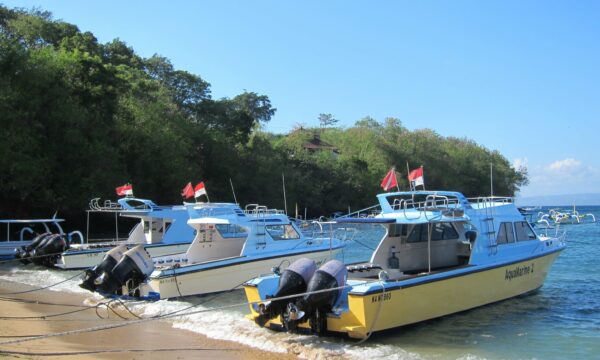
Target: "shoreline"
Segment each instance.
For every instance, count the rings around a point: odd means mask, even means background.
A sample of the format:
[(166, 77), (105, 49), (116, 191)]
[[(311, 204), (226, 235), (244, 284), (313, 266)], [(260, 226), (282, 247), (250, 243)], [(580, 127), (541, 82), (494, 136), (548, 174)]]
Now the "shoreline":
[[(232, 341), (213, 339), (201, 334), (184, 329), (174, 328), (172, 323), (166, 320), (156, 320), (105, 330), (100, 330), (54, 337), (24, 341), (16, 344), (0, 344), (0, 355), (15, 357), (38, 358), (47, 358), (108, 359), (136, 358), (151, 359), (162, 359), (168, 356), (178, 359), (196, 358), (199, 356), (205, 358), (261, 360), (278, 359), (296, 359), (295, 355), (288, 352), (278, 353), (261, 350)], [(103, 308), (96, 313), (95, 308), (83, 308), (85, 300), (90, 298), (82, 294), (53, 291), (47, 289), (24, 294), (12, 295), (1, 295), (33, 287), (14, 282), (0, 281), (0, 308), (0, 343), (15, 340), (25, 340), (22, 336), (48, 334), (122, 323), (130, 320), (123, 320), (119, 316), (132, 320), (137, 319), (123, 309), (114, 309), (118, 314), (111, 312), (106, 319), (107, 310)], [(34, 302), (28, 303), (5, 300), (9, 298)], [(63, 305), (50, 305), (35, 303), (36, 301)], [(46, 319), (22, 318), (46, 316)], [(59, 316), (51, 315), (73, 312)]]

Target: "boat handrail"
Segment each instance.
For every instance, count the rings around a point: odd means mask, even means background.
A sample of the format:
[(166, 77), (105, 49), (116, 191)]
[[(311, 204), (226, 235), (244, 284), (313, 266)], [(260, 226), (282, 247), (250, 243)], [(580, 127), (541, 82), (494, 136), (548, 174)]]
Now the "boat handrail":
[(100, 205), (99, 202), (101, 198), (97, 197), (99, 198), (94, 198), (90, 200), (89, 206), (89, 210), (87, 211), (112, 211), (123, 210), (122, 206), (118, 203), (110, 200), (105, 200), (103, 205)]
[(514, 198), (512, 197), (494, 196), (478, 196), (480, 197), (475, 197), (467, 198), (467, 199), (470, 203), (474, 203), (483, 205), (483, 207), (490, 207), (492, 204), (497, 203), (506, 204), (510, 204), (514, 202)]
[(20, 234), (20, 238), (19, 236), (20, 241), (24, 241), (24, 234), (26, 231), (30, 233), (31, 234), (35, 234), (35, 231), (29, 227), (25, 227), (21, 229)]
[(77, 231), (73, 231), (67, 234), (67, 236), (69, 243), (72, 243), (73, 237), (74, 236), (78, 236), (80, 240), (80, 243), (83, 244), (85, 240), (83, 234), (79, 231), (75, 230)]
[[(416, 220), (420, 218), (421, 218), (421, 209), (420, 211), (418, 207), (415, 206), (415, 204), (414, 200), (410, 199), (406, 199), (405, 201), (404, 199), (404, 205), (403, 209), (404, 217), (408, 220)], [(410, 217), (408, 216), (406, 210), (409, 209), (414, 209), (419, 210), (417, 217)], [(412, 207), (409, 208), (409, 205), (412, 204)]]
[(266, 206), (257, 204), (247, 204), (244, 210), (244, 214), (254, 216), (278, 215), (283, 215), (286, 213), (282, 210), (274, 209), (270, 209)]
[[(376, 214), (381, 212), (381, 210), (377, 211), (378, 210), (372, 210), (379, 207), (380, 209), (380, 204), (376, 204), (369, 207), (358, 210), (338, 217), (337, 218), (361, 217), (370, 217), (375, 215)], [(365, 215), (360, 215), (365, 212), (369, 212)]]

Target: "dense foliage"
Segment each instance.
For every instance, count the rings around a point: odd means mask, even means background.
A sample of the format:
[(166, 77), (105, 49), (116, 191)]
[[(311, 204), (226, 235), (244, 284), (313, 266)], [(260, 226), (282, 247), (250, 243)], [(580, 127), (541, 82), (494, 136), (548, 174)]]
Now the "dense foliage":
[[(397, 119), (387, 119), (382, 123), (370, 118), (361, 119), (351, 128), (326, 128), (337, 121), (329, 113), (320, 128), (296, 130), (285, 136), (259, 131), (275, 113), (267, 96), (249, 92), (218, 100), (211, 98), (210, 84), (197, 75), (175, 69), (166, 57), (141, 58), (120, 39), (101, 45), (92, 33), (81, 31), (74, 25), (54, 20), (48, 12), (10, 9), (0, 6), (0, 124), (3, 134), (0, 138), (0, 211), (2, 217), (48, 215), (55, 210), (81, 216), (91, 197), (114, 198), (114, 187), (127, 182), (132, 182), (136, 195), (164, 203), (181, 202), (180, 190), (187, 181), (205, 180), (212, 201), (232, 201), (230, 178), (240, 204), (257, 203), (283, 208), (282, 177), (285, 173), (288, 209), (291, 215), (296, 204), (313, 216), (349, 208), (356, 209), (373, 204), (381, 179), (392, 165), (405, 175), (406, 160), (414, 167), (424, 165), (428, 188), (459, 190), (468, 195), (488, 194), (489, 190), (489, 162), (495, 163), (495, 193), (511, 195), (527, 181), (524, 169), (514, 170), (502, 155), (488, 150), (466, 139), (444, 138), (430, 130), (407, 131)], [(339, 151), (307, 150), (303, 145), (316, 134)], [(401, 180), (401, 187), (407, 189), (406, 180)]]

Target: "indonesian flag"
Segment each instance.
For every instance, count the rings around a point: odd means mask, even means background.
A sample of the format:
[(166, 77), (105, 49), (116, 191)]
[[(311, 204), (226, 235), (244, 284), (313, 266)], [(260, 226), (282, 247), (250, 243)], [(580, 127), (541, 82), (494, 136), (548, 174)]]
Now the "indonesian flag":
[(413, 170), (409, 173), (408, 178), (409, 181), (412, 185), (413, 189), (420, 185), (424, 187), (424, 182), (423, 167), (419, 167), (419, 168)]
[(133, 189), (131, 184), (125, 184), (127, 185), (120, 186), (115, 189), (118, 196), (132, 196), (133, 194)]
[(197, 198), (201, 196), (202, 195), (207, 195), (207, 194), (204, 183), (202, 182), (201, 182), (197, 184), (194, 189), (194, 197)]
[(195, 192), (191, 182), (188, 182), (188, 183), (183, 189), (181, 194), (184, 199), (187, 199), (194, 196)]
[(381, 187), (385, 190), (383, 191), (388, 191), (388, 189), (398, 186), (395, 170), (394, 168), (391, 168), (384, 178), (381, 183)]

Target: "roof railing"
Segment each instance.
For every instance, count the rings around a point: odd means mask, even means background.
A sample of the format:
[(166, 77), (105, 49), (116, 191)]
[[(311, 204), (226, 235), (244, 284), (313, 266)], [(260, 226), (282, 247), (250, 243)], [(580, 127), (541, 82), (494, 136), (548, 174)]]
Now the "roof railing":
[(285, 212), (282, 210), (274, 209), (270, 209), (266, 206), (257, 204), (247, 204), (243, 212), (247, 215), (261, 217), (259, 216), (276, 215), (285, 215)]
[(99, 205), (100, 198), (93, 198), (92, 200), (91, 198), (89, 205), (89, 210), (87, 211), (114, 211), (123, 210), (122, 206), (118, 203), (110, 200), (105, 200), (103, 205)]
[(481, 196), (479, 197), (466, 198), (471, 203), (475, 203), (484, 207), (489, 207), (493, 205), (499, 203), (503, 205), (510, 204), (514, 202), (514, 198), (510, 197), (492, 196)]

